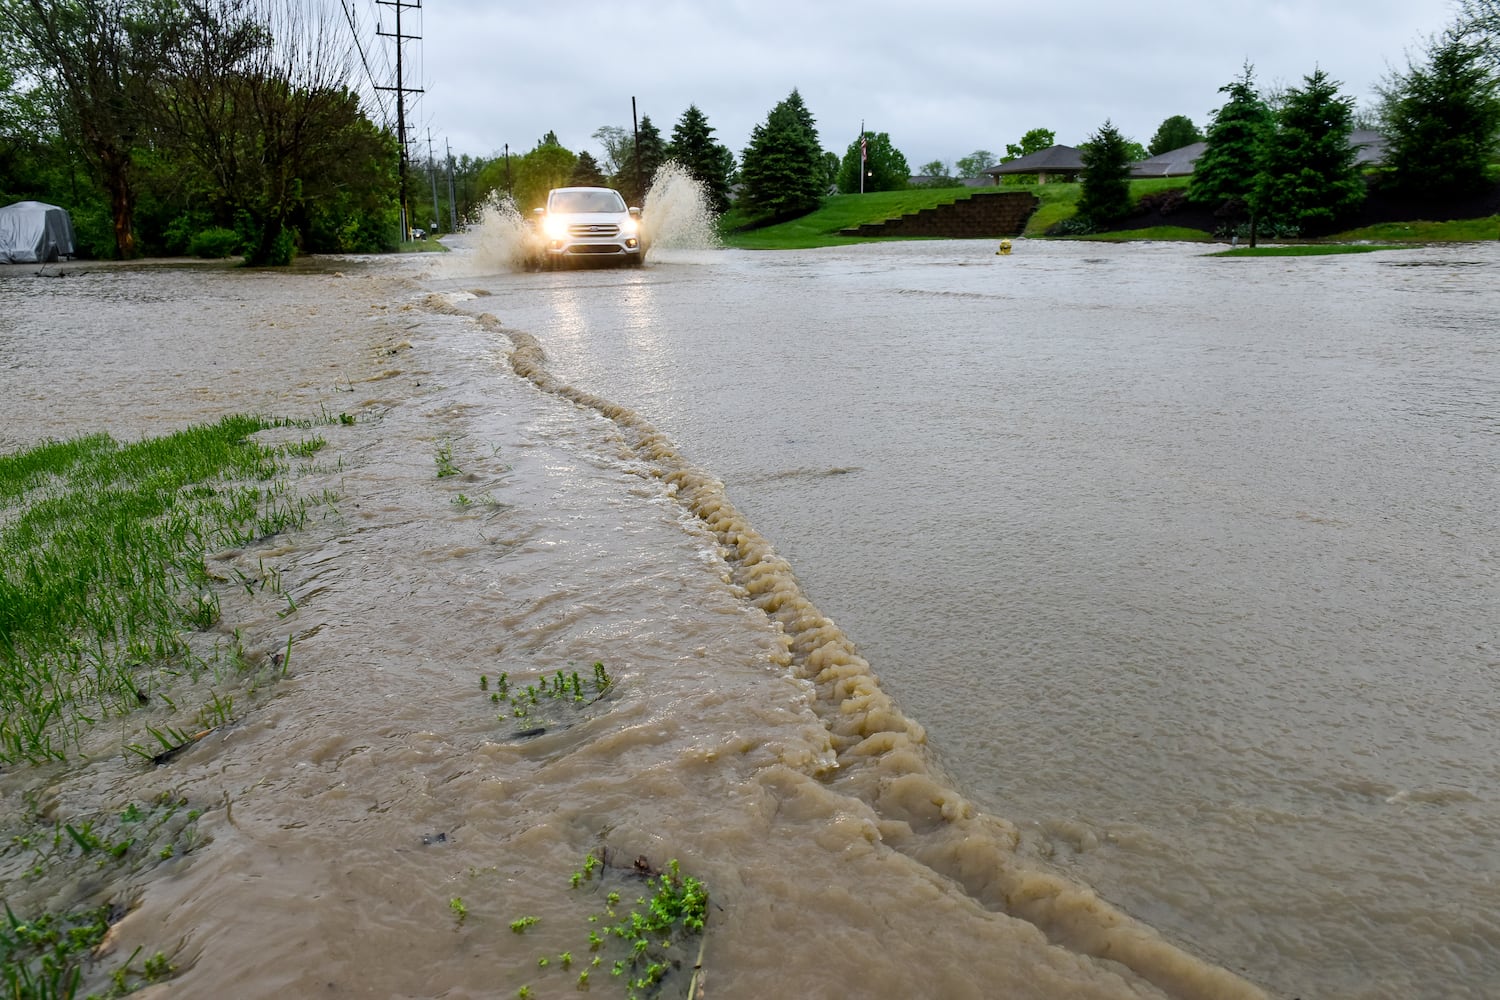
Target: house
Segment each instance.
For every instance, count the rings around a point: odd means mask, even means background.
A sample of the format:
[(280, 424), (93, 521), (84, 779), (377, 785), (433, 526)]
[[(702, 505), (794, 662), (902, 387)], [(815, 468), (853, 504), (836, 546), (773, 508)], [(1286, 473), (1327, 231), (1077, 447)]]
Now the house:
[(1082, 151), (1074, 147), (1063, 145), (1055, 145), (1014, 160), (987, 168), (983, 173), (993, 178), (994, 184), (999, 184), (1002, 176), (1024, 174), (1036, 174), (1038, 184), (1044, 184), (1051, 180), (1072, 181), (1083, 170)]
[[(1068, 146), (1056, 145), (1044, 150), (984, 170), (998, 184), (1002, 175), (1037, 174), (1039, 184), (1050, 180), (1076, 180), (1083, 167), (1080, 150)], [(1188, 177), (1193, 174), (1195, 164), (1206, 149), (1206, 143), (1199, 141), (1131, 164), (1131, 178), (1172, 177)], [(1348, 143), (1357, 150), (1356, 167), (1363, 168), (1378, 166), (1384, 161), (1387, 144), (1386, 138), (1374, 130), (1356, 129), (1350, 135)]]

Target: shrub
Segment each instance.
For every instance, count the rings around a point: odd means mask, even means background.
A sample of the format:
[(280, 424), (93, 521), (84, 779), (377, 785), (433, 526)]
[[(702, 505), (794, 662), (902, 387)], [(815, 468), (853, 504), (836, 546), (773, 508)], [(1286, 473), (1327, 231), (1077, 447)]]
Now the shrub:
[(241, 249), (241, 237), (233, 230), (220, 227), (210, 227), (199, 232), (193, 237), (188, 247), (188, 253), (198, 257), (208, 259), (221, 259), (237, 254)]
[(1138, 200), (1137, 211), (1141, 214), (1155, 213), (1163, 216), (1167, 216), (1189, 204), (1186, 188), (1176, 188), (1144, 195)]

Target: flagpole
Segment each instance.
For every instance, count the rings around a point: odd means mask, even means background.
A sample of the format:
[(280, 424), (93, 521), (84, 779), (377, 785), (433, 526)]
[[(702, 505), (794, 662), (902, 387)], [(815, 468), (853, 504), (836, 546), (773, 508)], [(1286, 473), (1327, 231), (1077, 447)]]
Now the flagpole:
[(866, 157), (865, 126), (863, 118), (861, 121), (859, 138), (860, 148), (860, 165), (859, 169), (860, 177), (860, 194), (865, 193)]

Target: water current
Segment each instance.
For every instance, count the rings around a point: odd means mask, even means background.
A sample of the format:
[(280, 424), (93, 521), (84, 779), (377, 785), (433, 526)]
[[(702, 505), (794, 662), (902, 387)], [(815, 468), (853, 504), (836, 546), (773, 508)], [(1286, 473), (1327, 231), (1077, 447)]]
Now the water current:
[[(598, 891), (567, 886), (587, 851), (681, 863), (711, 886), (704, 996), (1033, 997), (1487, 997), (1500, 985), (1500, 704), (1494, 696), (1500, 371), (1494, 245), (1317, 259), (1215, 260), (1198, 247), (1019, 243), (1008, 258), (981, 242), (938, 242), (771, 254), (660, 248), (643, 270), (513, 273), (481, 234), (420, 262), (346, 260), (273, 275), (208, 267), (78, 268), (65, 280), (0, 268), (0, 449), (101, 429), (127, 439), (238, 411), (356, 417), (318, 428), (330, 447), (306, 486), (339, 493), (338, 512), (295, 535), (209, 557), (222, 577), (274, 564), (297, 608), (225, 592), (225, 620), (268, 651), (295, 639), (290, 675), (169, 768), (146, 768), (120, 748), (140, 734), (140, 720), (107, 721), (92, 738), (90, 764), (0, 775), (7, 815), (36, 800), (58, 816), (168, 788), (205, 804), (206, 846), (139, 879), (116, 949), (173, 947), (181, 972), (158, 995), (491, 997), (575, 995), (572, 978), (536, 961), (580, 946)], [(480, 692), (479, 675), (531, 677), (602, 660), (617, 679), (610, 697), (526, 737)], [(7, 903), (46, 903), (46, 891), (0, 865)], [(629, 860), (610, 865), (608, 885), (631, 886)], [(461, 471), (436, 476), (441, 451)]]

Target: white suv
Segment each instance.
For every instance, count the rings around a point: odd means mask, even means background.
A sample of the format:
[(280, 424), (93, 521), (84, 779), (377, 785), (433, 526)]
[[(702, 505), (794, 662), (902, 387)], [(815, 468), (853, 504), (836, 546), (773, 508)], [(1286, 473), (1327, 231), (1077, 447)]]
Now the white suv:
[(645, 250), (641, 233), (641, 214), (639, 208), (627, 207), (621, 195), (613, 189), (600, 187), (568, 187), (549, 191), (546, 208), (535, 209), (535, 231), (540, 247), (540, 263), (549, 267), (572, 262), (594, 261), (641, 266)]

